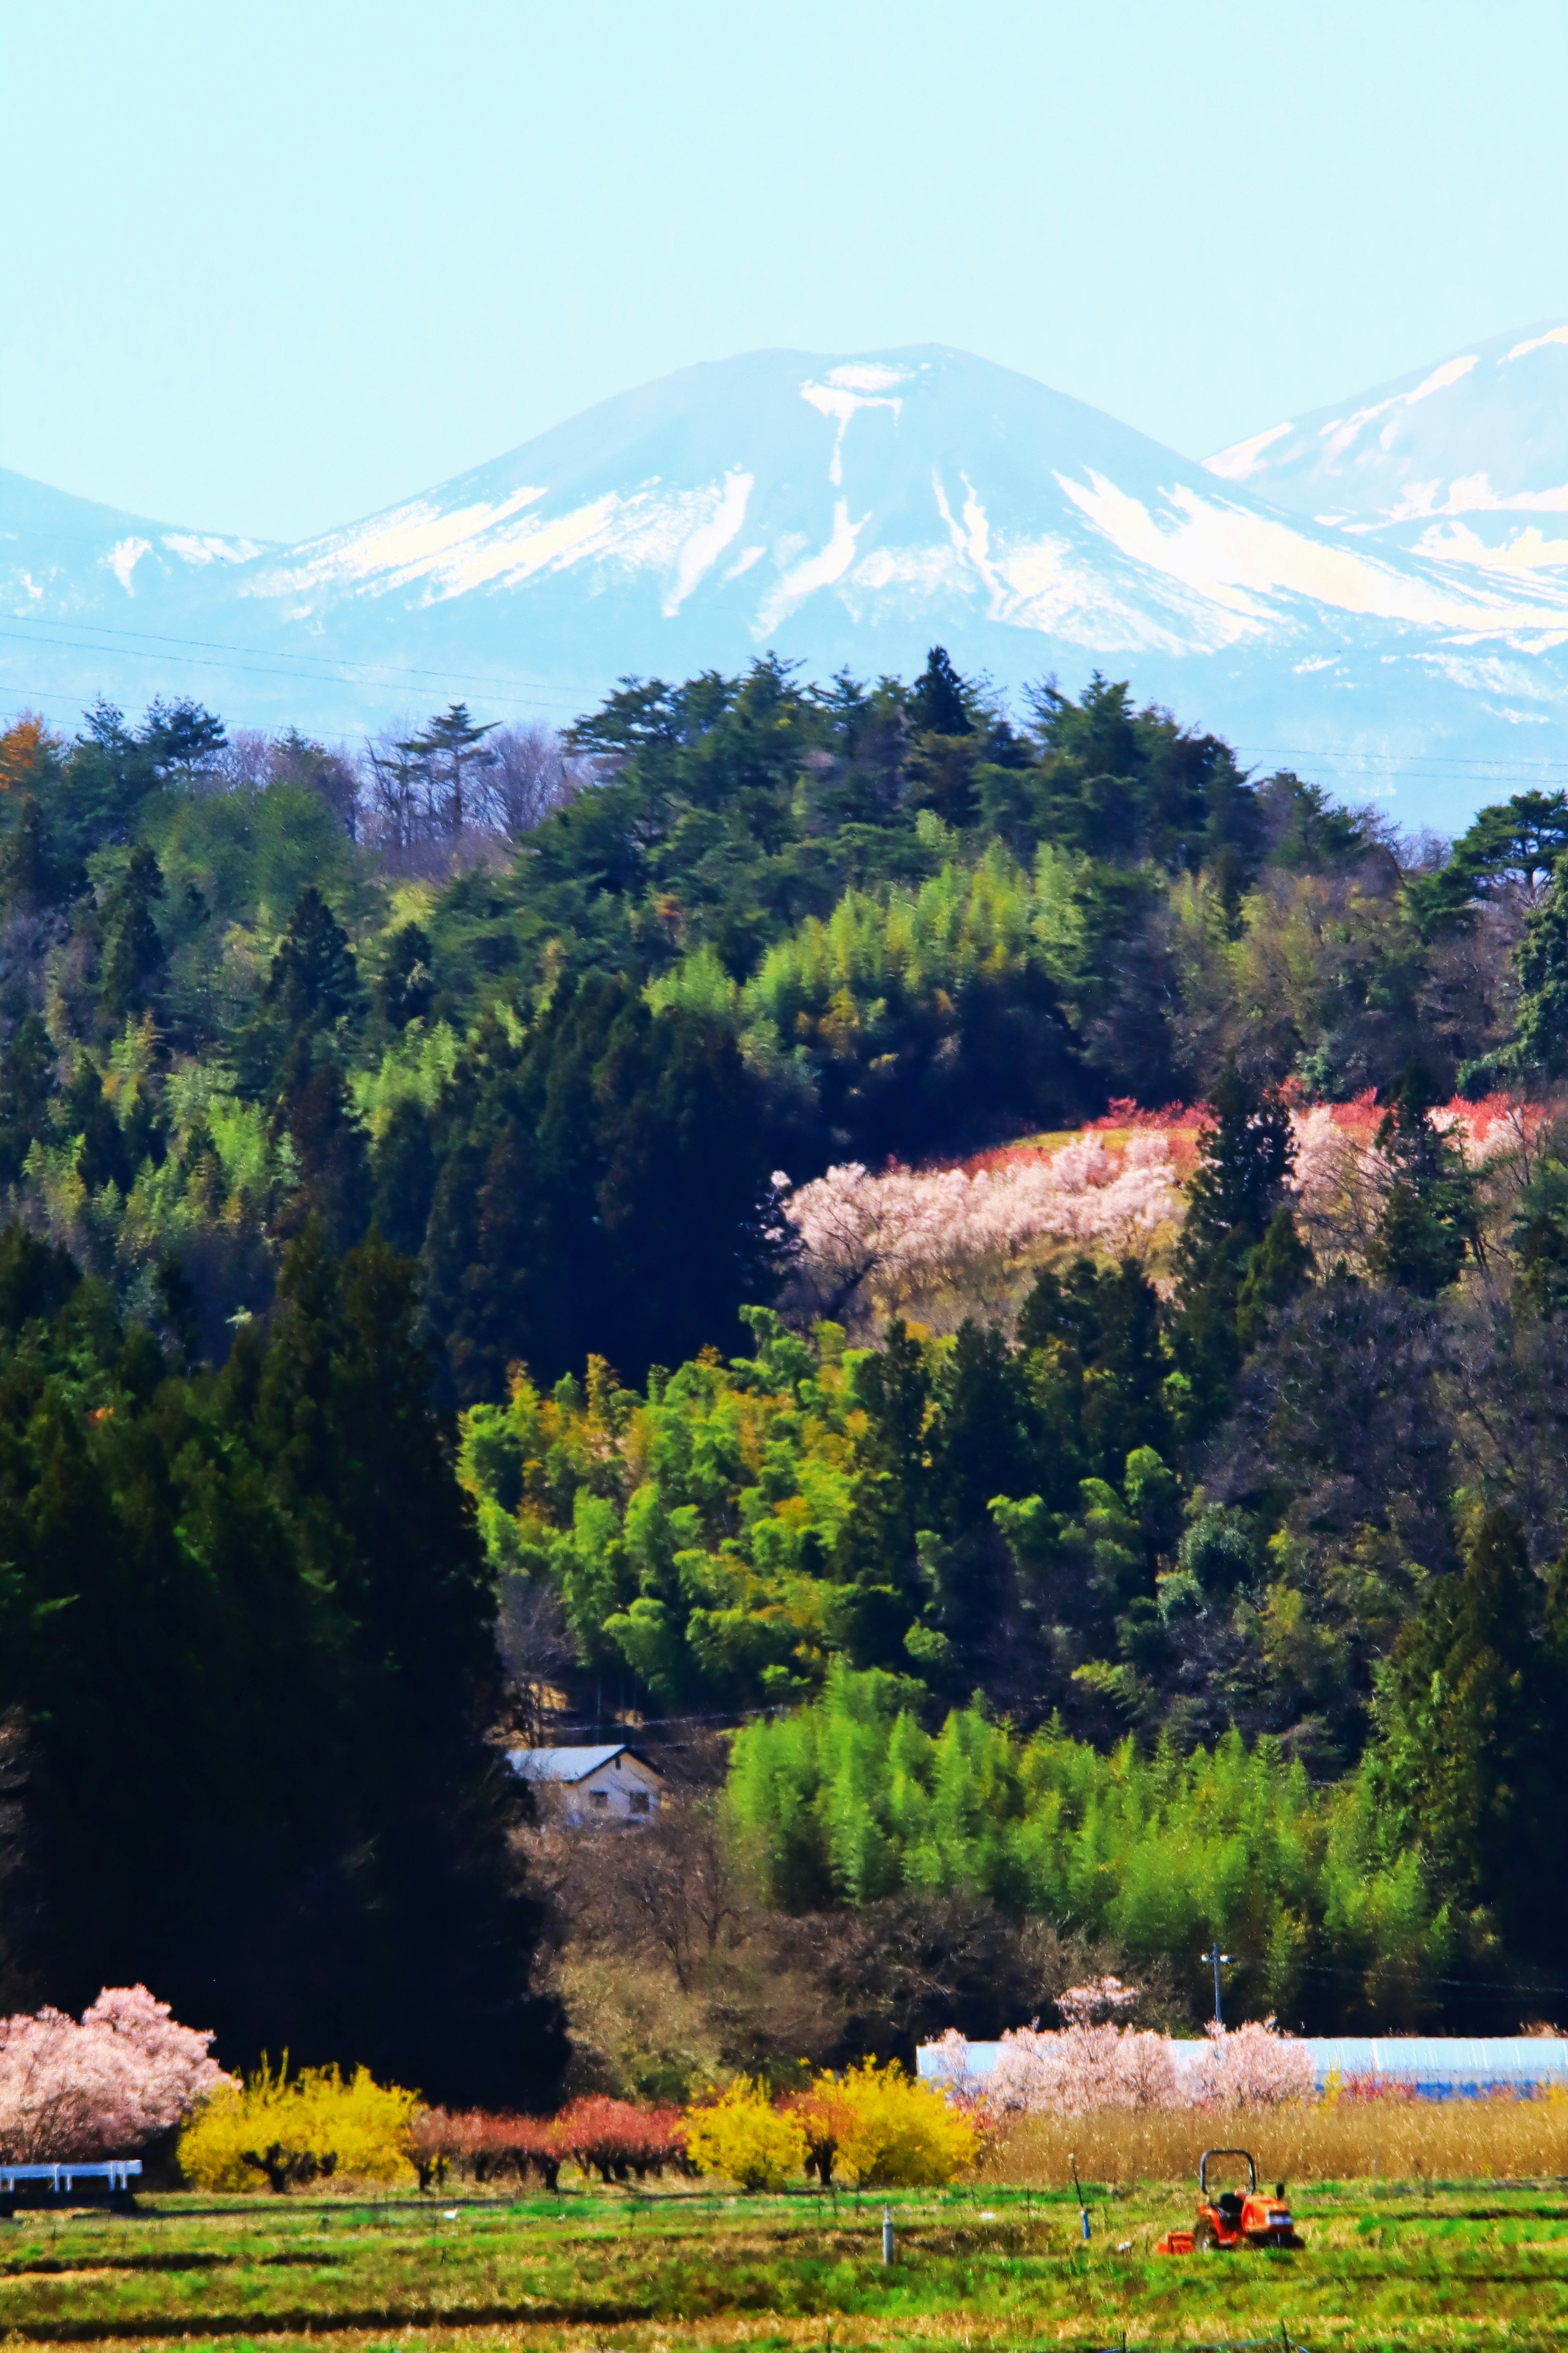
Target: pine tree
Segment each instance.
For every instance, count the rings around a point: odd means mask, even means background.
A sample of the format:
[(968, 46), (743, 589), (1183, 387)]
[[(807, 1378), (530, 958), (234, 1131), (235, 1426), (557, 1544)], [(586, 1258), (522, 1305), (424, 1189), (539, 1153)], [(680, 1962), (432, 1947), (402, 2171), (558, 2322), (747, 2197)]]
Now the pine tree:
[(163, 877), (153, 851), (140, 843), (132, 849), (124, 878), (108, 896), (103, 913), (104, 949), (98, 998), (100, 1018), (106, 1029), (118, 1034), (127, 1020), (150, 1008), (165, 965), (165, 949), (153, 911), (164, 893)]
[(1458, 1277), (1468, 1248), (1480, 1246), (1472, 1181), (1458, 1148), (1434, 1127), (1430, 1115), (1436, 1091), (1423, 1065), (1410, 1062), (1378, 1131), (1377, 1146), (1393, 1171), (1376, 1235), (1367, 1255), (1370, 1266), (1380, 1280), (1431, 1299)]
[(952, 738), (967, 734), (973, 730), (964, 683), (954, 668), (945, 648), (938, 646), (930, 649), (925, 669), (910, 691), (907, 707), (911, 728), (918, 733), (932, 733)]
[(1531, 916), (1517, 958), (1521, 994), (1514, 1034), (1500, 1059), (1504, 1069), (1527, 1082), (1557, 1080), (1568, 1073), (1568, 859), (1560, 859), (1552, 871), (1552, 883)]
[(1188, 1211), (1177, 1253), (1178, 1286), (1173, 1339), (1179, 1371), (1187, 1386), (1182, 1420), (1189, 1438), (1206, 1432), (1226, 1409), (1244, 1350), (1260, 1334), (1264, 1310), (1289, 1296), (1305, 1272), (1305, 1259), (1284, 1192), (1294, 1161), (1294, 1140), (1288, 1108), (1276, 1089), (1251, 1089), (1230, 1061), (1215, 1089), (1212, 1123), (1201, 1135), (1199, 1166), (1188, 1187)]
[(444, 789), (443, 828), (455, 841), (476, 817), (472, 791), (465, 779), (494, 764), (495, 753), (480, 746), (499, 723), (475, 725), (465, 703), (456, 703), (431, 720), (424, 733), (396, 745), (400, 754), (421, 762)]
[(0, 849), (0, 902), (7, 911), (34, 915), (53, 905), (64, 895), (62, 878), (52, 851), (42, 810), (37, 798), (30, 792), (21, 797)]
[(1415, 1843), (1432, 1862), (1441, 1893), (1458, 1907), (1486, 1906), (1515, 1954), (1553, 1963), (1568, 1926), (1568, 1781), (1560, 1733), (1568, 1702), (1568, 1664), (1559, 1597), (1562, 1571), (1544, 1581), (1531, 1567), (1521, 1529), (1506, 1509), (1492, 1509), (1480, 1520), (1468, 1543), (1463, 1572), (1434, 1581), (1379, 1674), (1373, 1774), (1389, 1812), (1390, 1844)]
[(304, 1084), (303, 1067), (335, 1056), (363, 1012), (363, 997), (354, 953), (344, 930), (317, 888), (312, 884), (302, 892), (275, 952), (258, 1010), (239, 1035), (237, 1058), (243, 1081), (252, 1094), (274, 1098), (287, 1087), (299, 1092)]

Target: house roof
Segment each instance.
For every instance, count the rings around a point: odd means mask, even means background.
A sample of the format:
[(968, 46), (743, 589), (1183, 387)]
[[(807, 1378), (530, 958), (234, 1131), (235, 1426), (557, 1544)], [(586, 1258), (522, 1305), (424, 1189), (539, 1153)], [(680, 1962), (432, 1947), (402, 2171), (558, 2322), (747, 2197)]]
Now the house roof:
[(515, 1750), (509, 1753), (509, 1764), (521, 1777), (534, 1781), (578, 1782), (621, 1755), (629, 1756), (657, 1778), (664, 1778), (647, 1757), (625, 1743), (588, 1746), (566, 1746)]

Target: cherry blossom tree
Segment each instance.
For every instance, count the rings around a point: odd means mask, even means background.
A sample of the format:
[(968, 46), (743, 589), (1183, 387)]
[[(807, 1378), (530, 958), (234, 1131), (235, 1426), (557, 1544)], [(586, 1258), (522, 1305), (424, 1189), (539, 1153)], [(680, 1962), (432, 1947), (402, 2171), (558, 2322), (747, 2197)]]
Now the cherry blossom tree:
[(177, 2125), (210, 2091), (229, 2082), (210, 2054), (212, 2032), (182, 2027), (145, 1987), (106, 1989), (78, 2021), (50, 2008), (0, 2020), (0, 2158), (16, 2163), (91, 2159), (132, 2152)]
[(888, 1314), (919, 1313), (922, 1320), (941, 1323), (941, 1293), (987, 1294), (999, 1303), (1053, 1250), (1067, 1247), (1103, 1255), (1146, 1257), (1162, 1233), (1173, 1234), (1181, 1214), (1175, 1165), (1164, 1133), (1134, 1133), (1115, 1154), (1101, 1137), (1088, 1133), (1053, 1154), (1026, 1151), (986, 1166), (918, 1171), (894, 1166), (879, 1174), (849, 1162), (784, 1195), (781, 1206), (799, 1244), (795, 1280), (797, 1303), (805, 1313), (862, 1326)]

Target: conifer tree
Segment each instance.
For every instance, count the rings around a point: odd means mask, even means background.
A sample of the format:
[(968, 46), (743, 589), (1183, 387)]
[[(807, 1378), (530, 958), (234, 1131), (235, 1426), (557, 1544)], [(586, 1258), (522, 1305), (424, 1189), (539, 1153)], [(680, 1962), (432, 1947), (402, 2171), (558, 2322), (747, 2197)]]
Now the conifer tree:
[(455, 703), (433, 718), (423, 733), (398, 744), (400, 754), (422, 763), (444, 792), (443, 828), (456, 840), (476, 816), (468, 776), (492, 765), (496, 754), (482, 743), (499, 723), (475, 725), (465, 703)]
[(1442, 1892), (1457, 1907), (1486, 1906), (1514, 1952), (1538, 1961), (1555, 1960), (1568, 1921), (1568, 1780), (1560, 1733), (1568, 1698), (1561, 1568), (1544, 1581), (1531, 1567), (1522, 1532), (1510, 1513), (1496, 1507), (1483, 1515), (1469, 1539), (1463, 1572), (1434, 1580), (1378, 1678), (1373, 1774), (1389, 1812), (1390, 1850), (1408, 1841), (1430, 1857)]
[(165, 950), (153, 911), (164, 893), (163, 879), (155, 854), (143, 844), (132, 848), (124, 878), (109, 895), (104, 910), (104, 952), (99, 992), (99, 1012), (106, 1029), (118, 1033), (127, 1019), (148, 1009), (165, 964)]
[(1305, 1258), (1284, 1193), (1296, 1151), (1289, 1110), (1277, 1090), (1250, 1088), (1231, 1061), (1214, 1090), (1212, 1123), (1201, 1136), (1199, 1166), (1188, 1187), (1188, 1212), (1177, 1254), (1179, 1281), (1173, 1339), (1179, 1369), (1187, 1387), (1183, 1417), (1186, 1435), (1195, 1436), (1210, 1429), (1226, 1409), (1244, 1349), (1259, 1335), (1264, 1310), (1289, 1296), (1305, 1272)]
[(1568, 859), (1560, 859), (1554, 868), (1552, 884), (1531, 916), (1517, 958), (1521, 995), (1514, 1035), (1500, 1059), (1506, 1069), (1530, 1082), (1560, 1079), (1568, 1071)]
[(973, 732), (964, 683), (954, 668), (946, 649), (938, 645), (930, 649), (926, 668), (909, 692), (908, 708), (910, 723), (915, 732), (955, 738)]
[(28, 792), (21, 797), (0, 850), (0, 901), (7, 911), (34, 915), (57, 903), (63, 893), (62, 878), (51, 848), (42, 810), (37, 798)]
[(1408, 1064), (1378, 1133), (1378, 1148), (1394, 1171), (1368, 1261), (1378, 1279), (1431, 1299), (1458, 1277), (1468, 1247), (1479, 1244), (1473, 1186), (1459, 1149), (1434, 1127), (1430, 1114), (1436, 1091), (1425, 1068), (1415, 1060)]

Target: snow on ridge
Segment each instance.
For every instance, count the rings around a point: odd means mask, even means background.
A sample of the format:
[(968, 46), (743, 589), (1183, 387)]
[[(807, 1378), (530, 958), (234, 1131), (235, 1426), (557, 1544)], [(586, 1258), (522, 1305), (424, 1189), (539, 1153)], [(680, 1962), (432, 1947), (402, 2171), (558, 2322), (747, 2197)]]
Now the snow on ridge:
[(167, 532), (162, 534), (162, 546), (188, 565), (199, 568), (215, 562), (236, 564), (247, 563), (269, 551), (268, 543), (243, 538), (232, 539), (216, 534), (179, 532)]
[(661, 602), (664, 617), (672, 617), (736, 537), (743, 524), (755, 477), (733, 469), (726, 477), (721, 494), (710, 519), (698, 525), (679, 550), (674, 579)]
[(1201, 498), (1181, 486), (1166, 493), (1174, 528), (1164, 528), (1148, 508), (1090, 470), (1088, 488), (1058, 476), (1068, 495), (1123, 553), (1148, 566), (1165, 571), (1237, 617), (1236, 636), (1256, 635), (1271, 615), (1258, 597), (1298, 596), (1342, 612), (1453, 632), (1499, 635), (1522, 629), (1557, 630), (1568, 621), (1568, 599), (1556, 605), (1521, 604), (1499, 588), (1466, 590), (1371, 559), (1353, 549), (1315, 542), (1281, 519)]
[(1552, 344), (1568, 343), (1568, 322), (1517, 343), (1498, 362), (1500, 366)]
[(1239, 482), (1247, 480), (1257, 468), (1265, 451), (1284, 436), (1294, 429), (1290, 421), (1274, 426), (1249, 438), (1232, 445), (1203, 461), (1205, 470), (1221, 479)]
[(375, 582), (381, 588), (405, 586), (431, 573), (452, 555), (547, 494), (543, 487), (524, 485), (499, 501), (443, 509), (431, 495), (422, 496), (366, 521), (303, 543), (278, 566), (251, 584), (247, 592), (257, 596), (296, 596)]
[(1423, 381), (1407, 393), (1397, 394), (1357, 410), (1347, 419), (1331, 419), (1320, 428), (1325, 462), (1331, 463), (1343, 454), (1368, 423), (1391, 411), (1403, 407), (1408, 409), (1459, 381), (1477, 365), (1479, 354), (1472, 353), (1447, 360), (1430, 372)]

